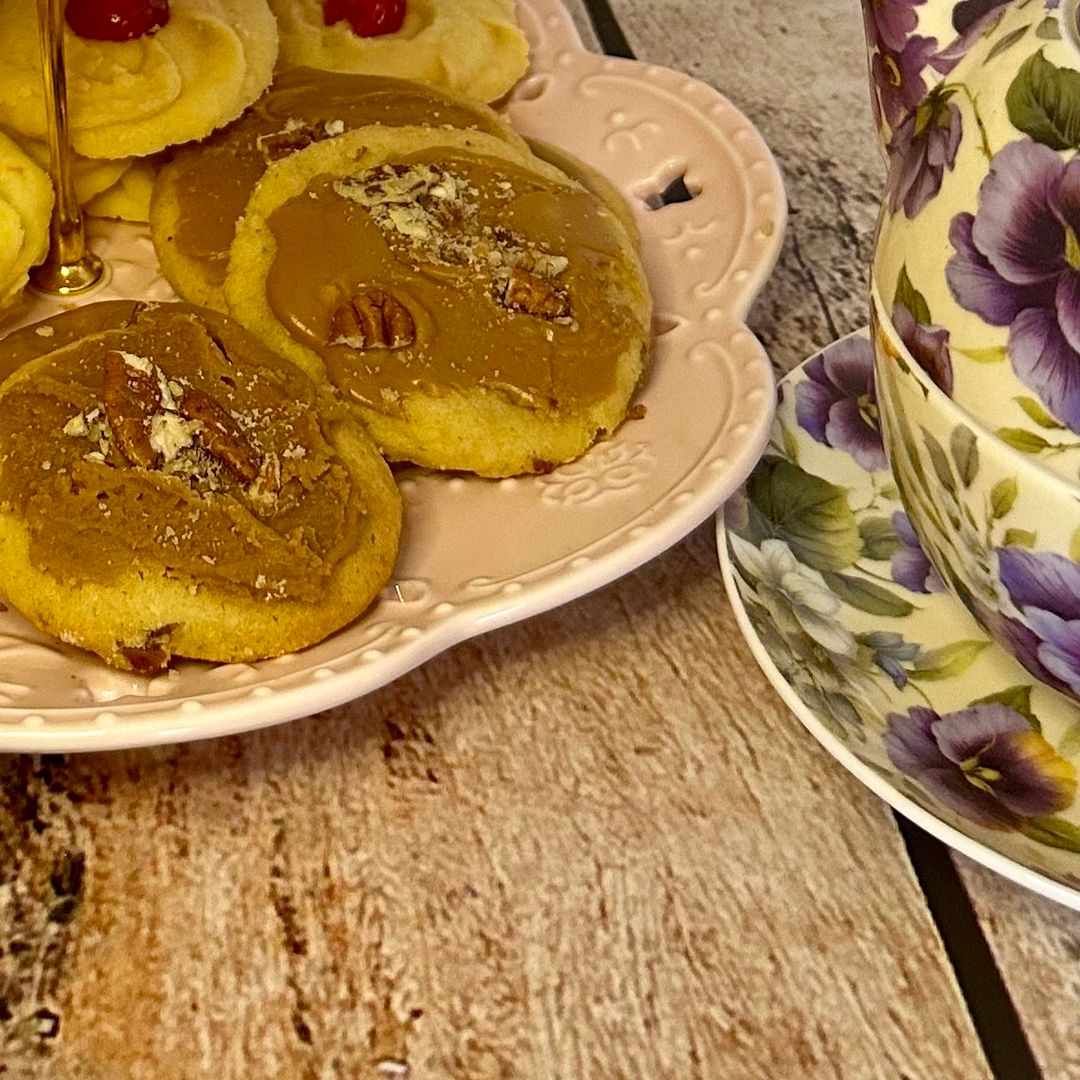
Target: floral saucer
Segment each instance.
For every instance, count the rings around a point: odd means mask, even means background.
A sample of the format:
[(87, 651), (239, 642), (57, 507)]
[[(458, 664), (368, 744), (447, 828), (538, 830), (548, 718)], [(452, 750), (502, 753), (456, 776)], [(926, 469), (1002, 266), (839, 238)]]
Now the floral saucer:
[(742, 630), (763, 670), (797, 717), (836, 759), (891, 806), (952, 847), (1038, 893), (1080, 910), (1080, 707), (1032, 676), (988, 638), (966, 610), (944, 590), (907, 520), (886, 461), (877, 422), (872, 345), (865, 331), (829, 345), (780, 382), (777, 415), (764, 457), (718, 519), (718, 544), (725, 583)]

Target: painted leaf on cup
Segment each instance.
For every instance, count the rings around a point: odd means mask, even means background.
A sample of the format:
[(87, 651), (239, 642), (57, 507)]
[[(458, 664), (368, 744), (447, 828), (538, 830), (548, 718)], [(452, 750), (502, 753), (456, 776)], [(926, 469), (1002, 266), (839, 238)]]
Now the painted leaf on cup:
[(1050, 414), (1038, 400), (1025, 396), (1019, 396), (1014, 399), (1027, 416), (1040, 427), (1050, 430), (1065, 430), (1065, 426)]
[(1028, 454), (1038, 454), (1049, 448), (1051, 444), (1044, 438), (1036, 433), (1020, 428), (1004, 427), (998, 429), (995, 433), (998, 437), (1018, 451)]
[(856, 576), (832, 572), (823, 572), (823, 576), (830, 588), (839, 598), (853, 607), (869, 614), (897, 618), (905, 617), (914, 611), (915, 607), (912, 603), (879, 585)]
[(932, 681), (956, 677), (966, 671), (990, 643), (986, 640), (961, 640), (923, 653), (910, 674), (913, 680), (922, 681)]
[(1080, 854), (1080, 828), (1065, 819), (1055, 816), (1027, 818), (1020, 827), (1019, 831), (1029, 838), (1045, 845)]
[(1012, 546), (1028, 548), (1034, 548), (1037, 540), (1037, 535), (1033, 531), (1016, 528), (1011, 528), (1006, 531), (1004, 541), (1006, 546)]
[(1016, 479), (1011, 477), (998, 481), (991, 490), (990, 497), (992, 521), (1002, 518), (1008, 514), (1016, 500), (1018, 493), (1018, 485)]
[(924, 324), (930, 324), (932, 320), (928, 304), (924, 297), (914, 286), (910, 278), (905, 263), (899, 273), (894, 298), (894, 305), (898, 303), (903, 304), (911, 314), (917, 323)]
[(969, 487), (977, 476), (979, 464), (977, 442), (975, 434), (966, 425), (957, 425), (953, 430), (950, 436), (950, 450), (961, 481), (964, 487)]
[(1070, 758), (1076, 756), (1080, 751), (1080, 719), (1077, 719), (1069, 726), (1059, 741), (1058, 752), (1064, 756)]
[(960, 354), (978, 363), (983, 363), (987, 364), (1004, 362), (1007, 358), (1007, 348), (1003, 346), (993, 346), (982, 348), (955, 348)]
[(1059, 68), (1039, 52), (1031, 56), (1022, 66), (1006, 93), (1006, 102), (1009, 118), (1015, 127), (1036, 141), (1057, 150), (1080, 147), (1080, 72)]
[[(971, 702), (972, 706), (983, 704), (998, 703), (1006, 706), (1027, 719), (1034, 731), (1042, 732), (1041, 724), (1032, 711), (1030, 702), (1032, 686), (1028, 684), (1019, 684), (979, 698)], [(1065, 753), (1060, 747), (1059, 752)]]
[(858, 526), (863, 546), (863, 554), (870, 559), (880, 561), (888, 560), (900, 549), (902, 543), (889, 517), (869, 517), (862, 520)]
[(931, 463), (938, 480), (947, 491), (954, 495), (957, 491), (957, 483), (947, 456), (940, 444), (932, 434), (924, 428), (922, 430), (924, 442), (930, 458)]
[(1046, 16), (1036, 29), (1036, 37), (1042, 40), (1060, 40), (1061, 36), (1060, 26), (1057, 19), (1051, 16)]
[(1027, 33), (1030, 28), (1030, 24), (1017, 28), (1005, 35), (996, 42), (985, 58), (984, 63), (987, 63), (1003, 53), (1009, 48), (1016, 43)]
[(810, 474), (798, 466), (781, 458), (769, 456), (763, 459), (748, 482), (747, 491), (751, 510), (747, 539), (758, 544), (771, 537), (784, 540), (799, 561), (820, 571), (837, 571), (851, 566), (861, 557), (863, 545), (854, 514), (847, 500), (846, 490)]

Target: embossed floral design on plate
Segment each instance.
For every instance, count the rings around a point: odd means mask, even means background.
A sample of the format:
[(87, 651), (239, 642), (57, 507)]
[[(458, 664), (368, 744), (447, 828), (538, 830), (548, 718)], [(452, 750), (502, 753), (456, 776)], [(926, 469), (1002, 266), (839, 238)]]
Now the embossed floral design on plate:
[(717, 530), (724, 580), (741, 627), (762, 669), (801, 721), (834, 757), (889, 804), (956, 849), (1045, 896), (1080, 910), (1080, 707), (1033, 677), (991, 641), (965, 609), (944, 590), (907, 519), (882, 452), (869, 335), (859, 332), (828, 347), (782, 381), (770, 445), (744, 486), (728, 502)]
[[(613, 580), (664, 550), (706, 519), (748, 474), (767, 439), (774, 403), (773, 379), (765, 352), (744, 325), (745, 313), (776, 261), (787, 212), (779, 170), (759, 134), (736, 108), (712, 89), (680, 73), (585, 52), (568, 13), (556, 0), (525, 0), (518, 13), (531, 45), (532, 70), (503, 107), (521, 132), (572, 152), (612, 180), (634, 208), (655, 303), (656, 335), (653, 370), (639, 397), (646, 411), (580, 460), (546, 476), (493, 482), (413, 472), (400, 476), (406, 515), (404, 541), (394, 579), (378, 603), (355, 624), (304, 652), (256, 664), (214, 665), (188, 663), (157, 679), (116, 672), (33, 630), (13, 612), (0, 613), (0, 750), (78, 751), (201, 738), (261, 727), (319, 711), (376, 689), (459, 641), (552, 608)], [(92, 298), (172, 296), (159, 276), (147, 236), (135, 226), (95, 226), (95, 245), (114, 268), (110, 285)], [(19, 323), (54, 312), (56, 303), (39, 298), (18, 313)], [(666, 204), (661, 194), (681, 178), (693, 199)]]

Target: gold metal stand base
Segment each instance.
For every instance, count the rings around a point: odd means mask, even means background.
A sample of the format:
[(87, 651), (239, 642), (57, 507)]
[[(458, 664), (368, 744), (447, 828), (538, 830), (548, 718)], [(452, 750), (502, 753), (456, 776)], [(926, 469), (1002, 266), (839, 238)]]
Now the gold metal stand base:
[(68, 126), (68, 107), (64, 52), (64, 6), (60, 0), (38, 0), (37, 4), (50, 155), (50, 172), (55, 194), (55, 203), (50, 224), (50, 244), (47, 262), (30, 272), (32, 284), (40, 291), (54, 295), (71, 296), (85, 292), (102, 280), (106, 270), (102, 260), (91, 252), (86, 245), (81, 208), (76, 197), (72, 175), (72, 155)]
[(47, 262), (32, 269), (30, 279), (32, 286), (40, 291), (61, 296), (77, 295), (87, 291), (101, 282), (105, 276), (105, 265), (99, 257), (90, 251), (86, 251), (81, 258), (72, 263)]

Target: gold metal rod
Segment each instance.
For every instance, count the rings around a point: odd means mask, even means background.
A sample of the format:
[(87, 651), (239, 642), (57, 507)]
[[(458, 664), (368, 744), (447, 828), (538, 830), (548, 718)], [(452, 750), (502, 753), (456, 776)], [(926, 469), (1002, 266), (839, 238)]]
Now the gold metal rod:
[(104, 274), (104, 264), (86, 245), (82, 212), (75, 193), (72, 175), (72, 156), (68, 123), (68, 106), (64, 52), (63, 0), (38, 0), (37, 4), (51, 170), (55, 200), (50, 226), (50, 247), (46, 261), (30, 273), (33, 285), (40, 290), (60, 295), (70, 295), (86, 291), (99, 282)]

